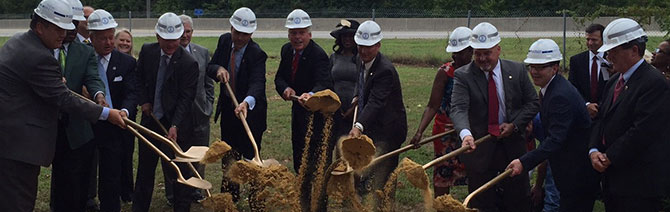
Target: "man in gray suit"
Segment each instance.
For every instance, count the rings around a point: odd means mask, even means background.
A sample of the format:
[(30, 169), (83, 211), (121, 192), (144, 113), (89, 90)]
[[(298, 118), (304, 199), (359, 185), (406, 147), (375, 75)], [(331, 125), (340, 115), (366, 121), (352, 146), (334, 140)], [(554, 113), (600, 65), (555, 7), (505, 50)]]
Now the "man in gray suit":
[[(209, 120), (213, 110), (214, 92), (214, 83), (212, 79), (206, 76), (206, 69), (210, 59), (209, 52), (207, 48), (191, 42), (193, 31), (193, 22), (191, 17), (186, 15), (179, 15), (184, 27), (184, 32), (180, 40), (180, 44), (198, 63), (199, 70), (195, 100), (192, 106), (192, 116), (191, 120), (193, 124), (193, 136), (192, 138), (194, 146), (209, 146), (210, 123)], [(166, 184), (166, 197), (170, 205), (173, 201), (172, 184)], [(198, 202), (204, 200), (204, 196), (198, 188), (193, 194), (194, 200)], [(201, 166), (197, 163), (193, 163), (200, 175), (204, 177), (204, 166)], [(168, 175), (164, 172), (164, 177), (168, 177)]]
[(9, 171), (0, 171), (0, 211), (32, 211), (35, 204), (40, 166), (47, 166), (51, 164), (55, 152), (58, 117), (60, 111), (83, 118), (88, 121), (107, 120), (116, 125), (125, 127), (122, 117), (126, 115), (119, 110), (106, 108), (90, 103), (73, 95), (63, 82), (61, 69), (58, 62), (53, 55), (53, 50), (61, 46), (67, 30), (76, 28), (72, 22), (73, 11), (70, 5), (62, 0), (43, 0), (33, 13), (30, 28), (27, 32), (15, 35), (0, 48), (0, 130), (0, 166)]
[[(475, 58), (473, 62), (456, 70), (452, 99), (451, 117), (464, 145), (472, 147), (473, 152), (460, 156), (465, 165), (468, 177), (468, 190), (472, 192), (504, 170), (509, 162), (523, 155), (526, 151), (525, 142), (522, 131), (539, 110), (538, 98), (526, 72), (525, 66), (520, 63), (499, 59), (501, 48), (498, 44), (500, 40), (497, 29), (489, 23), (483, 22), (473, 28), (471, 44), (474, 49)], [(529, 211), (530, 201), (528, 175), (520, 175), (503, 180), (503, 182), (473, 198), (470, 206), (485, 211)], [(474, 142), (475, 138), (480, 138), (488, 134), (493, 134), (497, 139), (482, 143), (475, 147)]]

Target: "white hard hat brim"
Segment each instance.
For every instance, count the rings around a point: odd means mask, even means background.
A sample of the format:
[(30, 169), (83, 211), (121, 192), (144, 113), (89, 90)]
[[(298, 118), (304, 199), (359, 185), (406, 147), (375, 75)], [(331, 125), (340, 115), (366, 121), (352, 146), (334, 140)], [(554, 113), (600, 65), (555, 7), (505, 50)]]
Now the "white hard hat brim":
[(524, 63), (529, 64), (544, 64), (548, 63), (562, 60), (562, 56), (560, 59), (544, 60), (546, 59), (538, 59), (526, 58), (524, 61)]
[(447, 46), (446, 48), (446, 52), (452, 53), (457, 52), (459, 52), (465, 49), (471, 45), (465, 45), (463, 46)]
[(359, 38), (356, 36), (354, 36), (354, 39), (357, 45), (366, 46), (372, 46), (376, 44), (382, 40), (382, 38), (381, 37), (377, 39), (369, 39), (367, 40)]
[(500, 40), (499, 40), (495, 42), (483, 43), (471, 42), (470, 45), (472, 48), (477, 49), (488, 49), (492, 48), (498, 44), (499, 44)]
[(254, 32), (256, 29), (256, 27), (244, 27), (237, 24), (232, 24), (231, 22), (232, 27), (237, 31), (250, 34)]
[(80, 21), (86, 21), (86, 18), (84, 16), (78, 15), (73, 15), (73, 20)]
[(600, 47), (597, 51), (600, 52), (605, 52), (614, 48), (620, 45), (621, 43), (619, 44), (605, 44)]
[(107, 26), (99, 27), (90, 27), (91, 25), (89, 24), (88, 30), (98, 31), (110, 29), (115, 28), (119, 25), (116, 23), (114, 23)]
[(180, 39), (183, 34), (183, 30), (182, 30), (172, 33), (157, 32), (158, 35), (162, 38), (166, 40), (173, 40)]

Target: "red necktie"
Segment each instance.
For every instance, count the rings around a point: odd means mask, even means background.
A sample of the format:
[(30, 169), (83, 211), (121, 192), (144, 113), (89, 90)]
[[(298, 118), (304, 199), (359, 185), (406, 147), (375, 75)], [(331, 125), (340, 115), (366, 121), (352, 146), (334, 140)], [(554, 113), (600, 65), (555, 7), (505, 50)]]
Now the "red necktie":
[(494, 75), (493, 71), (490, 71), (488, 79), (488, 98), (489, 102), (488, 107), (488, 131), (491, 135), (496, 136), (500, 136), (499, 121), (498, 112), (499, 108), (499, 104), (497, 96), (496, 85), (492, 75)]
[(229, 65), (229, 71), (230, 75), (229, 80), (231, 87), (233, 90), (234, 91), (236, 87), (235, 86), (235, 78), (236, 72), (235, 74), (236, 66), (236, 61), (235, 57), (237, 50), (235, 49), (232, 50)]
[(615, 86), (613, 97), (612, 104), (613, 105), (616, 101), (618, 97), (624, 86), (625, 80), (623, 78), (623, 73)]
[(597, 103), (598, 101), (597, 91), (598, 85), (598, 73), (597, 56), (594, 56), (591, 68), (590, 88), (590, 102), (593, 103)]
[(294, 55), (292, 63), (292, 67), (291, 80), (292, 82), (295, 81), (295, 77), (298, 67), (299, 60), (300, 56), (300, 53), (298, 52), (297, 51)]

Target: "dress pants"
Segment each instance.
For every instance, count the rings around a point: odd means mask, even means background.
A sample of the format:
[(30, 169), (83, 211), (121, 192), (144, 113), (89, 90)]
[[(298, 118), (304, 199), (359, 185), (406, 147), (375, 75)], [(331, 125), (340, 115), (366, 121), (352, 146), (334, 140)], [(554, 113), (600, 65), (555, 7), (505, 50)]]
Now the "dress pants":
[[(193, 146), (209, 146), (209, 135), (210, 131), (209, 116), (205, 116), (201, 114), (197, 115), (194, 112), (193, 118), (194, 126), (193, 132), (187, 138), (190, 139)], [(165, 192), (166, 198), (170, 201), (174, 200), (173, 188), (173, 184), (165, 184)], [(205, 166), (196, 162), (192, 164), (196, 169), (201, 177), (205, 178)], [(193, 200), (197, 200), (203, 197), (204, 191), (199, 189), (195, 189), (191, 196)], [(163, 168), (163, 174), (165, 181), (169, 180), (174, 181)], [(190, 172), (192, 170), (190, 168), (184, 171)], [(187, 148), (182, 150), (187, 151)]]
[(0, 166), (6, 171), (0, 171), (0, 200), (0, 211), (25, 212), (33, 212), (37, 193), (38, 178), (40, 171), (40, 166), (9, 159), (0, 158)]
[[(497, 184), (476, 196), (470, 201), (470, 208), (476, 208), (483, 212), (525, 212), (530, 211), (530, 193), (529, 176), (526, 174), (521, 174), (513, 177), (507, 177)], [(493, 158), (488, 169), (483, 172), (468, 172), (468, 189), (470, 193), (489, 181), (504, 171), (509, 162), (504, 159), (508, 158), (502, 143), (497, 143)], [(497, 140), (494, 142), (504, 142), (507, 140)]]
[(100, 121), (93, 126), (95, 134), (95, 139), (99, 155), (99, 170), (98, 195), (100, 202), (100, 211), (111, 211), (113, 212), (120, 211), (120, 201), (122, 188), (121, 179), (122, 174), (121, 170), (122, 164), (122, 146), (124, 139), (128, 138), (128, 131), (122, 129), (106, 121)]
[(64, 124), (59, 124), (58, 129), (58, 134), (56, 142), (56, 150), (52, 166), (52, 180), (51, 201), (54, 212), (61, 212), (84, 211), (86, 206), (86, 202), (88, 198), (88, 191), (90, 184), (91, 162), (95, 148), (95, 143), (91, 141), (75, 149), (71, 149), (65, 130)]
[[(162, 160), (159, 155), (155, 153), (152, 149), (142, 142), (138, 146), (138, 166), (137, 175), (133, 197), (132, 211), (137, 212), (145, 212), (149, 211), (154, 187), (155, 172), (158, 160), (161, 160), (161, 165), (163, 170), (168, 170), (170, 176), (176, 176), (176, 173), (169, 162)], [(174, 211), (190, 211), (191, 200), (190, 196), (194, 188), (175, 182), (174, 187), (175, 202), (173, 207)], [(170, 158), (175, 157), (169, 146), (157, 140), (144, 136)], [(161, 132), (160, 127), (149, 117), (142, 117), (142, 125), (156, 132)], [(189, 167), (184, 163), (176, 163), (181, 171), (184, 178), (187, 179), (192, 176)], [(184, 139), (185, 135), (180, 135), (181, 129), (178, 133), (178, 143), (182, 149), (189, 149), (191, 145)], [(170, 126), (168, 121), (164, 118), (160, 120), (164, 126)]]
[[(133, 155), (135, 148), (135, 143), (136, 137), (131, 133), (126, 130), (126, 136), (121, 142), (121, 197), (122, 200), (127, 202), (132, 201), (132, 196), (134, 188), (133, 169)], [(136, 117), (128, 118), (134, 121)]]
[[(397, 155), (388, 158), (368, 168), (358, 176), (355, 175), (355, 183), (358, 195), (359, 195), (365, 200), (367, 195), (372, 195), (375, 202), (366, 204), (375, 204), (375, 208), (381, 208), (383, 204), (374, 191), (379, 190), (383, 191), (384, 187), (388, 180), (391, 173), (395, 170), (399, 163), (399, 156)], [(395, 142), (389, 142), (390, 139), (386, 138), (376, 138), (372, 137), (376, 150), (375, 157), (388, 153), (399, 148), (399, 144), (394, 144)], [(395, 196), (395, 185), (390, 193), (392, 203)], [(374, 135), (368, 135), (369, 137)]]

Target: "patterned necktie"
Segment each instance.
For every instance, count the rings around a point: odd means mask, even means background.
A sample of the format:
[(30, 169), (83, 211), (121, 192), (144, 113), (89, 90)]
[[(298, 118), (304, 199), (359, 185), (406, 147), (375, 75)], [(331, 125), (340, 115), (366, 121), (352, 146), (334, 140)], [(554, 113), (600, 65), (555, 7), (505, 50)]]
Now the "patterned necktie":
[(238, 50), (237, 51), (234, 47), (231, 53), (229, 65), (229, 75), (230, 73), (229, 81), (233, 91), (237, 90), (236, 89), (235, 83), (236, 79), (236, 54)]
[(593, 103), (597, 103), (598, 101), (597, 91), (598, 85), (598, 71), (599, 71), (597, 63), (597, 56), (594, 56), (593, 58), (591, 70), (590, 85), (590, 102)]
[(365, 104), (364, 91), (363, 92), (365, 81), (365, 70), (364, 65), (361, 65), (360, 67), (358, 83), (357, 82), (357, 87), (358, 93), (357, 91), (358, 99), (358, 110), (361, 111), (362, 111)]
[(490, 70), (488, 80), (488, 98), (489, 102), (488, 107), (488, 131), (491, 135), (496, 136), (500, 136), (499, 121), (498, 111), (499, 109), (499, 105), (496, 86), (493, 76), (494, 76), (494, 72)]
[(106, 69), (104, 68), (104, 64), (103, 64), (106, 60), (103, 56), (99, 56), (98, 69), (99, 75), (101, 79), (105, 86), (105, 99), (110, 108), (113, 108), (113, 106), (111, 98), (111, 94), (109, 86), (108, 77), (107, 79)]
[(163, 117), (164, 113), (162, 105), (162, 91), (166, 73), (168, 68), (168, 64), (169, 59), (167, 55), (163, 55), (160, 59), (160, 62), (157, 75), (155, 94), (154, 98), (153, 107), (153, 113), (156, 118), (160, 120)]
[(623, 77), (623, 75), (622, 73), (616, 85), (615, 86), (612, 103), (612, 106), (615, 103), (618, 97), (624, 86), (625, 81)]
[(300, 56), (301, 56), (299, 52), (296, 52), (294, 55), (292, 62), (292, 66), (291, 81), (294, 82), (295, 80), (295, 76), (297, 72), (299, 61)]

